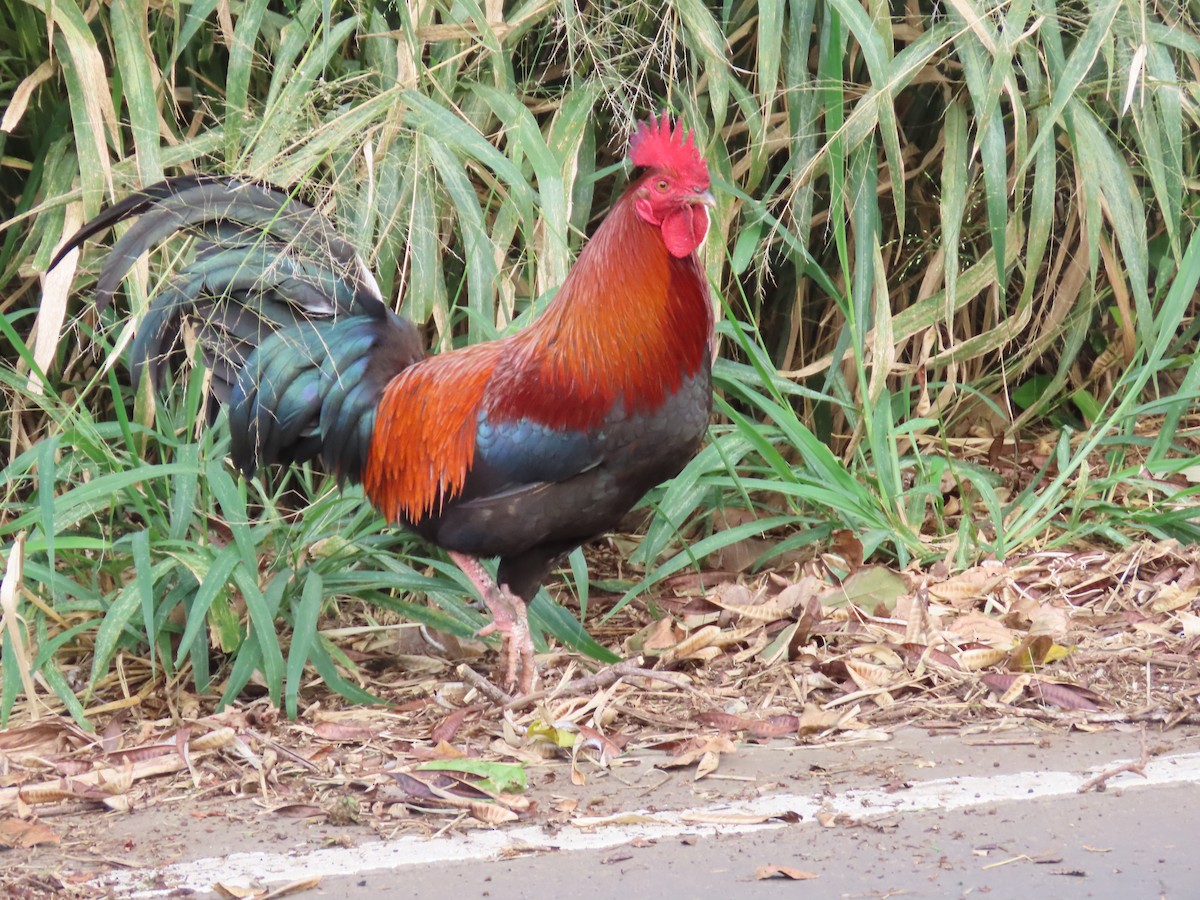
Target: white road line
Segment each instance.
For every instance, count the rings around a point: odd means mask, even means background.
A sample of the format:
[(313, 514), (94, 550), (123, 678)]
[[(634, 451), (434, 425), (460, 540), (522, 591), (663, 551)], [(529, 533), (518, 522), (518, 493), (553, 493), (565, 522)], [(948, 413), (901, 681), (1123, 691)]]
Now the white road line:
[[(660, 839), (686, 834), (701, 836), (743, 833), (812, 824), (818, 811), (842, 813), (856, 818), (971, 807), (1003, 802), (1020, 802), (1073, 794), (1092, 775), (1114, 768), (1127, 760), (1114, 760), (1094, 767), (1084, 775), (1063, 771), (1028, 772), (989, 776), (964, 776), (913, 783), (909, 789), (890, 793), (880, 789), (852, 790), (815, 799), (802, 794), (773, 794), (742, 802), (667, 812), (635, 811), (559, 827), (553, 834), (536, 825), (437, 838), (407, 837), (366, 843), (352, 848), (332, 848), (294, 853), (235, 853), (152, 869), (115, 872), (93, 880), (89, 886), (127, 898), (157, 898), (178, 890), (211, 891), (217, 882), (230, 886), (271, 885), (320, 876), (342, 876), (442, 862), (488, 861), (510, 852), (598, 850), (623, 845), (637, 838)], [(1128, 789), (1179, 784), (1200, 784), (1200, 752), (1157, 757), (1145, 767), (1145, 777), (1126, 773), (1110, 779), (1109, 787)], [(788, 825), (779, 821), (738, 824), (791, 812), (801, 815), (800, 825)]]

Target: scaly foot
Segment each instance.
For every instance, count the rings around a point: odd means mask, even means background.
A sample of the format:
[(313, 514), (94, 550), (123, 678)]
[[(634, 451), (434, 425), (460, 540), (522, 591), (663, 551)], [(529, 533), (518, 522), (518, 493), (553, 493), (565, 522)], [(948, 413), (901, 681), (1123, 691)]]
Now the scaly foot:
[(504, 671), (504, 685), (509, 691), (515, 687), (520, 695), (528, 694), (532, 689), (536, 670), (534, 662), (534, 648), (528, 624), (526, 605), (523, 600), (504, 587), (498, 587), (482, 598), (493, 615), (493, 622), (478, 631), (477, 636), (484, 637), (497, 632), (502, 636), (501, 659)]
[(498, 632), (502, 637), (501, 658), (505, 689), (516, 689), (521, 696), (532, 690), (536, 669), (534, 662), (534, 649), (529, 627), (525, 601), (511, 592), (506, 586), (498, 586), (478, 560), (461, 553), (450, 551), (449, 556), (462, 570), (478, 591), (493, 617), (493, 621), (475, 634), (482, 638)]

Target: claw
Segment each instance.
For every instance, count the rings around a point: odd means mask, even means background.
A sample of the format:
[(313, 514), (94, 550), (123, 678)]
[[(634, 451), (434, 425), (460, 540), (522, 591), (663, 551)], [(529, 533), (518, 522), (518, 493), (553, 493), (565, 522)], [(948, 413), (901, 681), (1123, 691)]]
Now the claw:
[(479, 638), (498, 633), (502, 636), (501, 661), (504, 673), (504, 687), (509, 690), (515, 689), (522, 695), (532, 691), (535, 676), (534, 649), (528, 623), (527, 610), (524, 600), (511, 592), (506, 586), (498, 586), (476, 559), (457, 552), (449, 552), (450, 557), (464, 572), (479, 591), (484, 602), (493, 616), (493, 621), (476, 632)]
[(531, 691), (536, 670), (533, 657), (534, 649), (528, 623), (525, 602), (504, 587), (494, 588), (483, 596), (484, 601), (493, 615), (493, 622), (477, 631), (477, 636), (484, 637), (499, 632), (502, 638), (501, 659), (504, 670), (504, 686), (511, 691), (515, 687), (521, 695)]

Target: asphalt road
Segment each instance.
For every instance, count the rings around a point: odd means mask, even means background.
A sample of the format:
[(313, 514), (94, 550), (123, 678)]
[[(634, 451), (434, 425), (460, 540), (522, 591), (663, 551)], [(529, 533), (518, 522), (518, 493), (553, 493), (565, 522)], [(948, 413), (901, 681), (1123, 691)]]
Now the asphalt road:
[[(164, 865), (129, 868), (94, 880), (89, 887), (121, 897), (218, 896), (215, 889), (296, 888), (288, 897), (534, 898), (819, 897), (1017, 897), (1030, 892), (1056, 898), (1200, 898), (1200, 732), (1189, 728), (1147, 733), (1145, 774), (1125, 771), (1080, 794), (1089, 779), (1141, 758), (1144, 743), (1136, 732), (1069, 734), (1024, 729), (936, 735), (908, 728), (886, 741), (819, 747), (747, 746), (724, 758), (715, 775), (695, 782), (693, 770), (660, 771), (656, 754), (634, 757), (607, 773), (591, 772), (588, 785), (576, 788), (558, 772), (529, 788), (544, 806), (573, 796), (587, 815), (556, 826), (524, 825), (387, 841), (366, 834), (332, 842), (325, 831), (300, 838), (285, 830), (248, 841), (213, 828), (187, 843), (181, 859)], [(137, 818), (117, 820), (139, 836), (166, 824)], [(758, 877), (771, 866), (790, 870), (768, 879)]]

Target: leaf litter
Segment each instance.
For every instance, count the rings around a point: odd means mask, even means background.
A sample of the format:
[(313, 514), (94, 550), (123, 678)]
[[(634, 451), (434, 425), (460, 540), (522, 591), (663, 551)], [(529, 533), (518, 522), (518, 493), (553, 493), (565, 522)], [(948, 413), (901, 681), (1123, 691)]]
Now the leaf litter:
[[(1138, 545), (1119, 552), (1046, 550), (948, 575), (937, 567), (899, 571), (863, 564), (851, 538), (841, 535), (836, 552), (782, 572), (705, 579), (692, 573), (667, 581), (652, 604), (627, 606), (593, 633), (627, 661), (591, 672), (579, 656), (557, 650), (542, 656), (539, 689), (527, 698), (510, 698), (475, 665), (434, 657), (411, 670), (393, 663), (386, 644), (346, 648), (360, 668), (346, 674), (387, 703), (376, 707), (351, 706), (315, 679), (301, 690), (308, 706), (289, 722), (262, 696), (217, 712), (214, 696), (194, 696), (130, 656), (96, 698), (113, 713), (93, 713), (94, 735), (60, 713), (19, 715), (0, 735), (0, 856), (61, 840), (54, 816), (142, 808), (181, 798), (249, 797), (265, 817), (362, 825), (384, 836), (492, 828), (515, 822), (554, 824), (613, 821), (572, 800), (529, 788), (529, 775), (566, 761), (574, 786), (648, 757), (659, 770), (690, 770), (695, 781), (720, 777), (721, 761), (747, 742), (825, 743), (884, 740), (902, 724), (1002, 730), (1023, 719), (1055, 727), (1098, 730), (1142, 722), (1163, 728), (1200, 722), (1200, 550), (1168, 541)], [(33, 863), (0, 877), (0, 887), (22, 886), (24, 896), (53, 895)], [(617, 598), (593, 589), (588, 611), (599, 620)], [(68, 896), (70, 884), (50, 878), (50, 886)], [(793, 877), (785, 867), (769, 867), (772, 877)]]

